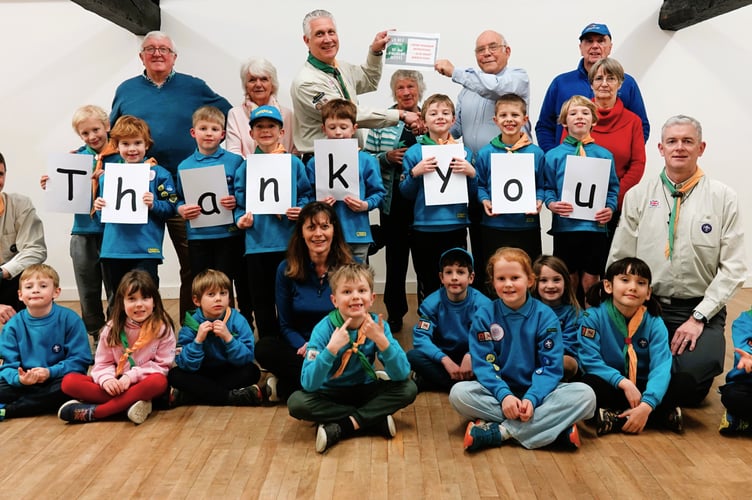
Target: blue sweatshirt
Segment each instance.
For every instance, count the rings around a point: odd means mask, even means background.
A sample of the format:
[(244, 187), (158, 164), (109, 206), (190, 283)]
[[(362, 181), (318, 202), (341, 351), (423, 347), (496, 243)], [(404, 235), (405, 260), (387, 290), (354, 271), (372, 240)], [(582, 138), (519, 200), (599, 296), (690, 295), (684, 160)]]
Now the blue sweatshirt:
[[(330, 388), (346, 387), (370, 383), (375, 381), (363, 368), (357, 356), (353, 354), (342, 374), (336, 378), (331, 378), (340, 366), (343, 354), (351, 345), (344, 345), (335, 356), (326, 348), (330, 340), (332, 334), (336, 328), (328, 317), (324, 317), (314, 328), (311, 334), (301, 372), (301, 383), (303, 390), (310, 392)], [(393, 337), (387, 322), (383, 322), (385, 335), (389, 342), (389, 346), (384, 351), (380, 352), (372, 340), (366, 339), (364, 344), (359, 347), (359, 351), (366, 355), (372, 366), (377, 355), (383, 366), (392, 381), (405, 381), (410, 373), (410, 366), (405, 353), (400, 345)], [(348, 330), (351, 341), (357, 339), (357, 330)], [(372, 319), (378, 323), (379, 318), (375, 314), (371, 313)]]
[[(537, 141), (541, 148), (546, 152), (557, 146), (561, 141), (563, 130), (562, 126), (557, 122), (563, 103), (574, 95), (581, 95), (591, 99), (594, 95), (584, 65), (584, 60), (580, 59), (577, 69), (557, 76), (550, 84), (545, 95), (537, 123), (535, 127)], [(625, 107), (640, 117), (642, 124), (645, 142), (649, 138), (650, 127), (641, 93), (637, 84), (632, 76), (625, 74), (624, 81), (617, 94), (623, 103)]]
[[(732, 338), (734, 347), (752, 354), (752, 309), (741, 313), (737, 319), (732, 323)], [(752, 384), (752, 374), (748, 373), (742, 369), (738, 369), (737, 366), (740, 360), (740, 355), (735, 352), (733, 364), (731, 369), (726, 376), (726, 383), (739, 383)]]
[(204, 342), (200, 343), (195, 341), (198, 326), (205, 321), (213, 321), (206, 318), (201, 309), (197, 308), (191, 315), (197, 324), (187, 324), (180, 329), (178, 337), (178, 346), (183, 348), (175, 359), (177, 366), (184, 370), (194, 372), (203, 367), (215, 367), (225, 365), (243, 366), (254, 362), (254, 334), (246, 319), (236, 310), (231, 310), (231, 315), (227, 322), (227, 327), (233, 337), (227, 344), (219, 337), (212, 333), (208, 334)]
[[(229, 196), (235, 195), (236, 187), (235, 175), (237, 170), (245, 163), (241, 156), (223, 149), (219, 148), (213, 155), (204, 155), (196, 149), (193, 154), (181, 162), (178, 167), (178, 173), (181, 171), (214, 166), (223, 165), (228, 188)], [(216, 226), (193, 228), (190, 221), (186, 221), (187, 239), (192, 240), (220, 239), (231, 237), (240, 237), (240, 232), (234, 223)], [(181, 178), (179, 174), (176, 181), (178, 198), (176, 209), (186, 204)]]
[(0, 379), (15, 387), (24, 387), (19, 380), (18, 368), (29, 369), (36, 367), (48, 368), (52, 380), (74, 372), (85, 374), (93, 362), (86, 329), (82, 320), (74, 311), (53, 303), (50, 313), (42, 317), (32, 317), (26, 309), (20, 311), (7, 322), (0, 335), (0, 357), (4, 361), (0, 365)]
[(175, 178), (179, 163), (193, 152), (196, 146), (195, 139), (191, 137), (192, 117), (195, 110), (204, 105), (216, 106), (226, 115), (232, 106), (225, 98), (217, 94), (201, 79), (185, 74), (173, 72), (161, 86), (157, 86), (147, 78), (145, 70), (143, 74), (126, 80), (117, 87), (113, 100), (110, 121), (113, 126), (121, 115), (132, 115), (147, 121), (154, 143), (147, 156), (152, 156)]
[[(596, 307), (592, 307), (583, 312), (579, 338), (580, 346), (579, 357), (583, 371), (587, 374), (597, 376), (616, 388), (621, 380), (628, 377), (628, 367), (625, 354), (625, 337), (616, 327), (609, 317), (606, 302)], [(668, 332), (662, 319), (645, 312), (642, 323), (632, 338), (632, 344), (637, 356), (637, 382), (647, 383), (641, 400), (654, 408), (661, 402), (667, 390), (671, 376), (672, 357), (669, 347)]]
[(513, 395), (520, 399), (529, 399), (536, 408), (547, 395), (553, 391), (563, 376), (563, 344), (558, 318), (550, 308), (528, 294), (526, 303), (517, 310), (510, 309), (499, 299), (480, 309), (473, 320), (469, 340), (473, 369), (478, 381), (501, 403), (506, 396)]
[(579, 350), (579, 343), (578, 336), (580, 324), (580, 315), (575, 307), (570, 304), (561, 304), (552, 308), (559, 320), (564, 346), (564, 354), (577, 358)]
[[(148, 212), (148, 219), (146, 223), (140, 224), (105, 223), (102, 247), (100, 253), (100, 258), (125, 259), (163, 259), (162, 250), (165, 222), (176, 213), (177, 194), (173, 184), (172, 176), (163, 168), (158, 165), (154, 165), (150, 169), (149, 192), (155, 195), (152, 208)], [(99, 184), (100, 197), (103, 191), (105, 174), (100, 177)], [(136, 193), (136, 203), (142, 203), (141, 199), (142, 193)], [(106, 200), (113, 204), (115, 200)]]
[[(490, 143), (479, 150), (475, 158), (476, 177), (478, 181), (478, 198), (481, 203), (485, 200), (491, 201), (492, 188), (491, 169), (491, 154), (509, 154), (505, 149), (501, 149)], [(540, 219), (538, 214), (527, 214), (523, 213), (513, 214), (501, 214), (489, 217), (483, 209), (481, 225), (501, 230), (521, 230), (540, 229)], [(544, 152), (537, 145), (531, 144), (511, 154), (534, 154), (534, 164), (536, 191), (536, 200), (543, 200), (544, 194)]]
[[(467, 227), (469, 225), (468, 204), (433, 205), (426, 206), (423, 176), (413, 177), (411, 171), (422, 159), (422, 143), (420, 142), (408, 148), (403, 157), (403, 179), (400, 183), (400, 191), (405, 198), (415, 201), (414, 218), (413, 227), (417, 230), (425, 232), (446, 232)], [(468, 199), (472, 200), (476, 198), (478, 186), (477, 177), (467, 179)], [(466, 160), (471, 161), (472, 153), (469, 148), (464, 147)]]
[(442, 287), (428, 296), (421, 304), (419, 311), (419, 319), (413, 330), (413, 348), (424, 353), (431, 359), (438, 362), (448, 353), (469, 352), (468, 337), (472, 321), (479, 309), (490, 304), (491, 300), (474, 288), (468, 287), (467, 296), (464, 300), (457, 302), (450, 301), (446, 293), (446, 289)]
[[(386, 192), (377, 160), (369, 154), (363, 151), (358, 151), (358, 158), (360, 199), (367, 202), (368, 206), (367, 210), (362, 212), (356, 212), (352, 210), (342, 201), (335, 201), (334, 208), (340, 220), (345, 241), (349, 244), (367, 244), (373, 242), (370, 227), (369, 212), (381, 204)], [(307, 175), (315, 197), (315, 158), (311, 158), (306, 167)]]
[[(262, 214), (253, 214), (253, 226), (244, 230), (245, 236), (245, 254), (251, 254), (275, 252), (284, 252), (287, 248), (295, 223), (289, 220), (286, 215)], [(292, 174), (292, 199), (294, 206), (302, 207), (312, 200), (314, 194), (303, 164), (301, 160), (290, 154)], [(235, 185), (236, 207), (234, 211), (234, 218), (236, 223), (246, 213), (247, 199), (246, 183), (247, 179), (247, 163), (243, 162), (235, 175)], [(266, 154), (257, 149), (256, 154)]]
[[(576, 146), (565, 142), (545, 153), (545, 189), (544, 202), (545, 206), (554, 201), (561, 201), (567, 156), (577, 156), (575, 150)], [(610, 169), (608, 189), (606, 199), (606, 207), (616, 211), (619, 188), (619, 182), (616, 172), (612, 154), (604, 148), (594, 143), (590, 143), (584, 146), (587, 157), (609, 159), (610, 163)], [(607, 232), (607, 226), (591, 220), (576, 219), (571, 217), (563, 217), (552, 213), (552, 222), (551, 233), (582, 231), (599, 232)]]
[(332, 292), (326, 275), (321, 279), (316, 275), (313, 263), (308, 260), (306, 264), (306, 273), (304, 281), (296, 281), (284, 275), (287, 267), (287, 260), (283, 260), (277, 270), (275, 296), (281, 334), (290, 346), (297, 349), (307, 342), (315, 325), (334, 308), (330, 298)]
[[(104, 227), (101, 222), (101, 216), (99, 211), (94, 211), (93, 215), (91, 214), (74, 214), (71, 234), (75, 235), (98, 234), (103, 234)], [(86, 144), (75, 151), (76, 154), (83, 154), (92, 155), (92, 172), (93, 172), (97, 162), (96, 156), (98, 153), (92, 149)], [(104, 157), (102, 168), (107, 163), (122, 163), (123, 161), (119, 154), (115, 153)]]

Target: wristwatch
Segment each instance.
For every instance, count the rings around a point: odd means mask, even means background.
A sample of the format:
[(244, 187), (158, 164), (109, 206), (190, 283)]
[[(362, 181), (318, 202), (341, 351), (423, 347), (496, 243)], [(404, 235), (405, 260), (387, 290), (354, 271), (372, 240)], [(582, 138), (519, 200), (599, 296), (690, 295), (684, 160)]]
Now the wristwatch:
[(707, 323), (707, 319), (703, 314), (696, 310), (692, 311), (692, 316), (694, 319), (703, 323)]

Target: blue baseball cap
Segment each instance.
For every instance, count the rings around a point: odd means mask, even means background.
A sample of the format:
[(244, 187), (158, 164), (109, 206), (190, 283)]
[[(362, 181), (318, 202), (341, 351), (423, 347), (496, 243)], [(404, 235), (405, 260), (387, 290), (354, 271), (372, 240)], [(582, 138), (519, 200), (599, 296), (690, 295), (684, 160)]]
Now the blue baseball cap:
[(254, 124), (257, 120), (264, 118), (274, 120), (278, 122), (280, 126), (283, 126), (283, 120), (279, 109), (273, 106), (267, 105), (263, 105), (253, 110), (251, 114), (249, 123), (252, 128)]
[(441, 254), (439, 264), (439, 270), (442, 271), (444, 266), (443, 262), (449, 261), (464, 262), (469, 261), (471, 269), (470, 268), (471, 272), (474, 272), (474, 260), (471, 254), (466, 250), (460, 247), (456, 247), (445, 251)]
[(581, 41), (585, 35), (593, 33), (605, 36), (612, 38), (608, 27), (604, 24), (594, 23), (590, 23), (583, 29), (579, 38)]

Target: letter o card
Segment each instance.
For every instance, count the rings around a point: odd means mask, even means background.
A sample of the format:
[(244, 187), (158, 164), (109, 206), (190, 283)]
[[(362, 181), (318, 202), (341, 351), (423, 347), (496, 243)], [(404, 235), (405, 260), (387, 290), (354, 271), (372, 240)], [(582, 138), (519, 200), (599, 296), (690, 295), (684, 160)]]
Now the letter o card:
[(492, 213), (497, 214), (530, 213), (537, 212), (534, 155), (529, 153), (513, 154), (507, 154), (493, 153), (491, 157), (491, 187)]

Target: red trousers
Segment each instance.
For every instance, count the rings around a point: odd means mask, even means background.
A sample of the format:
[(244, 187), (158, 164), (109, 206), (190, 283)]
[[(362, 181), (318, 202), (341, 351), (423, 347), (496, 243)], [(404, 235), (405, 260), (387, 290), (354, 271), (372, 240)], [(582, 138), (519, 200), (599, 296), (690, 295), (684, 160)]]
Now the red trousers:
[(111, 396), (97, 384), (93, 380), (90, 376), (77, 373), (71, 373), (64, 376), (62, 383), (62, 389), (65, 394), (86, 403), (92, 403), (97, 405), (94, 414), (94, 419), (102, 419), (126, 411), (134, 403), (140, 400), (151, 400), (166, 392), (168, 383), (166, 376), (161, 374), (151, 374), (139, 382), (131, 385), (125, 392), (115, 396)]

